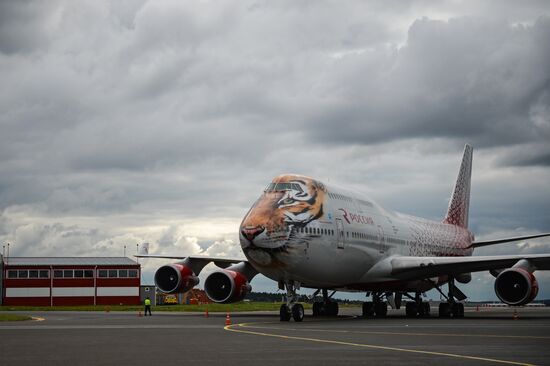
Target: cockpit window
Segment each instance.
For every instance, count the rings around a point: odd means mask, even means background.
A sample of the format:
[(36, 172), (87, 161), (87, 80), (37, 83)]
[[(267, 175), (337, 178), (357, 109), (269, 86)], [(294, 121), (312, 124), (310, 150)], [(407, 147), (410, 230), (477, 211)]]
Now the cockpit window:
[(265, 192), (282, 191), (294, 190), (299, 192), (303, 191), (299, 184), (295, 183), (271, 183), (266, 187)]

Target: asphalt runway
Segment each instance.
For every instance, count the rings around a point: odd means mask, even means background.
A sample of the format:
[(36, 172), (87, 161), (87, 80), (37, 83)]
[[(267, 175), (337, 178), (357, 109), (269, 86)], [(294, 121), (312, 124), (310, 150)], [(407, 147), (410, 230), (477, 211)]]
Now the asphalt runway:
[(550, 365), (550, 309), (518, 308), (519, 319), (513, 319), (513, 309), (466, 309), (465, 319), (409, 319), (404, 316), (404, 311), (390, 311), (387, 319), (364, 319), (354, 316), (360, 313), (360, 308), (342, 309), (343, 314), (337, 318), (313, 318), (309, 316), (301, 323), (290, 322), (280, 323), (276, 313), (231, 313), (232, 326), (225, 327), (225, 314), (212, 314), (206, 319), (204, 314), (155, 312), (152, 317), (138, 317), (136, 313), (120, 312), (46, 312), (29, 314), (39, 319), (32, 322), (0, 322), (0, 365), (31, 365), (179, 365), (183, 364), (202, 365), (355, 365), (359, 364), (390, 365), (527, 365)]

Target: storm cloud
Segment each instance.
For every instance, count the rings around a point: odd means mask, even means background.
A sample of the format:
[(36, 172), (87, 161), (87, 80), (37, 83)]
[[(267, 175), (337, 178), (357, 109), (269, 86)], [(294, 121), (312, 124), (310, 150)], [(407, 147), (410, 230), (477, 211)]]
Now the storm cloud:
[[(241, 255), (236, 230), (243, 215), (273, 176), (289, 171), (308, 175), (361, 190), (391, 209), (441, 220), (457, 173), (463, 144), (470, 143), (475, 147), (470, 223), (479, 238), (550, 231), (550, 10), (545, 2), (427, 2), (418, 0), (401, 2), (259, 1), (80, 1), (7, 1), (0, 3), (0, 181), (0, 241), (11, 244), (11, 255), (116, 255), (133, 253), (137, 243), (150, 242), (155, 253)], [(548, 253), (547, 240), (536, 240), (526, 244), (484, 249), (480, 255), (503, 251)], [(484, 294), (490, 284), (464, 290), (474, 297)], [(549, 281), (541, 281), (541, 296), (550, 296)], [(159, 263), (144, 262), (146, 279)], [(276, 290), (261, 280), (262, 290)]]

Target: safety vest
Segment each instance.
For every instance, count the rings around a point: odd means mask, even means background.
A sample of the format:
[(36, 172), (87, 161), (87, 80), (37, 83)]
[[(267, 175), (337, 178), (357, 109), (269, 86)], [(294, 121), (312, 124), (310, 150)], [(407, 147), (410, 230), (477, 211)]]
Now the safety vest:
[(150, 306), (151, 304), (151, 300), (149, 299), (145, 299), (145, 304), (146, 306)]

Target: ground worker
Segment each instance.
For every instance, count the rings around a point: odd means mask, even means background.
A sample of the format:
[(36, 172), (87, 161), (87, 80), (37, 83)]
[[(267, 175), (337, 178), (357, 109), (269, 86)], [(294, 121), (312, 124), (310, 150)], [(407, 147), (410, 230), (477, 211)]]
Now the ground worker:
[(147, 315), (148, 312), (150, 316), (152, 315), (151, 312), (151, 301), (149, 297), (146, 297), (145, 301), (144, 302), (145, 307), (144, 316), (148, 316)]

